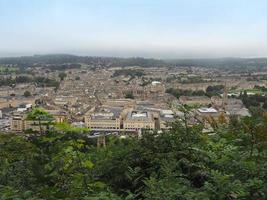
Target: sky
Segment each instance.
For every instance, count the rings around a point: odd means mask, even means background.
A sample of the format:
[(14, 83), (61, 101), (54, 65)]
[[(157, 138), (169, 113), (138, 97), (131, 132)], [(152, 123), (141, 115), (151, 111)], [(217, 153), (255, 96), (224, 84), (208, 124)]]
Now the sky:
[(29, 55), (62, 53), (93, 56), (143, 57), (164, 58), (203, 58), (226, 57), (267, 57), (267, 0), (0, 0), (0, 57)]

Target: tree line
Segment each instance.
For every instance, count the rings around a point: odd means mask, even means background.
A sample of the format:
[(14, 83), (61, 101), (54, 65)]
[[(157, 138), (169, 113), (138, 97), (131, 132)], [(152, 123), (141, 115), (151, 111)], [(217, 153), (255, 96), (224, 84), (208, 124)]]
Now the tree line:
[(212, 86), (208, 86), (205, 91), (203, 90), (187, 90), (175, 88), (168, 88), (165, 92), (171, 94), (177, 98), (179, 98), (181, 96), (207, 96), (209, 97), (214, 96), (218, 96), (223, 93), (224, 87), (223, 85), (216, 85)]

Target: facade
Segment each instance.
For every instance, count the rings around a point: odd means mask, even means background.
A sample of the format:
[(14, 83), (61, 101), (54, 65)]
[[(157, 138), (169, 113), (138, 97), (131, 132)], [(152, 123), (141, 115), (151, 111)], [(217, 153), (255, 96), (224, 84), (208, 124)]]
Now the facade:
[(122, 118), (121, 117), (122, 108), (116, 108), (112, 107), (114, 108), (103, 108), (98, 111), (91, 114), (87, 116), (85, 116), (85, 122), (86, 126), (92, 130), (106, 131), (111, 130), (117, 131), (121, 129)]
[(68, 105), (73, 105), (77, 102), (78, 98), (73, 96), (57, 96), (54, 100), (55, 105), (61, 106)]
[[(27, 120), (26, 119), (28, 108), (18, 108), (16, 112), (10, 117), (10, 130), (14, 132), (21, 132), (30, 129), (34, 131), (40, 131), (40, 126), (39, 121)], [(66, 119), (67, 115), (64, 113), (59, 111), (53, 110), (49, 110), (48, 113), (51, 114), (54, 119), (53, 121), (56, 122), (62, 122), (66, 121)], [(51, 128), (51, 125), (48, 126), (46, 123), (48, 122), (46, 121), (42, 121), (41, 124), (41, 129), (44, 130)]]
[(165, 87), (161, 82), (157, 81), (153, 81), (151, 84), (150, 88), (150, 92), (154, 93), (163, 94), (165, 93)]
[(129, 99), (110, 99), (106, 101), (105, 104), (106, 105), (112, 107), (133, 107), (135, 104), (135, 100)]
[(49, 114), (53, 116), (55, 122), (62, 123), (62, 122), (66, 122), (67, 120), (67, 115), (66, 113), (59, 110), (46, 110)]
[[(27, 130), (31, 129), (33, 131), (45, 131), (49, 130), (52, 126), (53, 125), (49, 125), (45, 124), (49, 122), (45, 121), (40, 122), (38, 121), (24, 120), (23, 122), (24, 124), (24, 130)], [(41, 126), (40, 124), (41, 122)]]
[(11, 131), (18, 132), (23, 132), (21, 131), (25, 130), (24, 117), (25, 116), (19, 113), (17, 113), (13, 115), (10, 119), (10, 127)]
[(179, 99), (179, 102), (180, 100), (181, 104), (186, 105), (207, 105), (211, 104), (211, 99), (205, 96), (181, 96)]
[(174, 115), (173, 111), (169, 110), (162, 110), (160, 113), (159, 124), (160, 122), (160, 129), (168, 129), (170, 128), (169, 124), (175, 121)]
[(155, 129), (155, 120), (154, 120), (152, 115), (150, 112), (142, 111), (133, 111), (129, 112), (126, 118), (123, 123), (124, 130), (127, 131), (134, 131), (142, 129), (151, 129), (151, 130)]
[(200, 121), (206, 125), (208, 124), (211, 119), (217, 120), (222, 113), (217, 110), (213, 108), (200, 108), (196, 110), (196, 118)]

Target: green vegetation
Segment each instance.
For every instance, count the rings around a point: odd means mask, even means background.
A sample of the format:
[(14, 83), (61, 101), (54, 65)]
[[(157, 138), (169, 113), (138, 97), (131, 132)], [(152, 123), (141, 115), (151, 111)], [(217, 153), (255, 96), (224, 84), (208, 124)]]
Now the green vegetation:
[(254, 96), (252, 95), (267, 95), (267, 88), (258, 86), (256, 86), (252, 89), (238, 90), (239, 89), (231, 90), (229, 91), (229, 95), (238, 96), (242, 93), (245, 92), (250, 96), (250, 95)]
[(124, 98), (129, 99), (134, 99), (134, 96), (132, 91), (128, 91), (124, 94)]
[(170, 77), (168, 77), (168, 79), (166, 81), (170, 82), (174, 80), (176, 80), (180, 83), (186, 84), (199, 83), (203, 83), (212, 82), (212, 80), (205, 80), (201, 77), (197, 76), (191, 76), (193, 77), (188, 76), (182, 77), (177, 77), (173, 76), (172, 78)]
[[(69, 69), (81, 68), (81, 63), (93, 65), (101, 67), (121, 67), (130, 66), (153, 67), (162, 67), (167, 65), (163, 60), (152, 59), (138, 58), (139, 57), (131, 58), (126, 58), (104, 57), (100, 57), (78, 56), (62, 54), (55, 54), (53, 55), (42, 55), (28, 56), (20, 57), (0, 58), (0, 64), (4, 65), (11, 64), (17, 67), (21, 70), (23, 70), (29, 67), (42, 67), (46, 69), (63, 71)], [(175, 66), (169, 63), (168, 62), (168, 66)], [(96, 67), (90, 66), (93, 70)]]
[(34, 81), (38, 87), (53, 87), (58, 88), (60, 84), (59, 82), (53, 79), (46, 78), (42, 77), (36, 77), (34, 80)]
[(0, 66), (0, 75), (7, 75), (11, 74), (16, 73), (20, 70), (19, 69), (14, 67), (6, 67)]
[(25, 91), (24, 93), (24, 97), (26, 97), (26, 98), (31, 96), (31, 93), (29, 91)]
[(241, 92), (239, 97), (242, 101), (244, 105), (248, 108), (253, 107), (259, 107), (265, 109), (267, 109), (267, 96), (261, 95), (260, 94), (248, 95), (247, 91), (246, 90), (243, 92)]
[(224, 89), (224, 86), (222, 85), (215, 85), (213, 86), (208, 86), (206, 90), (207, 96), (217, 96), (223, 93)]
[[(185, 119), (172, 124), (172, 129), (161, 134), (152, 133), (144, 131), (141, 139), (132, 138), (120, 139), (116, 137), (108, 137), (106, 148), (96, 148), (96, 139), (86, 137), (85, 130), (76, 130), (65, 124), (59, 125), (57, 130), (47, 131), (43, 134), (24, 137), (20, 135), (0, 134), (0, 200), (14, 199), (33, 200), (37, 199), (62, 200), (78, 199), (85, 200), (103, 199), (122, 200), (144, 199), (149, 200), (231, 200), (236, 199), (249, 200), (253, 199), (262, 200), (267, 199), (267, 184), (266, 180), (267, 174), (267, 114), (262, 112), (252, 112), (253, 116), (240, 119), (232, 116), (229, 124), (216, 122), (214, 135), (209, 135), (202, 133), (202, 125), (188, 126), (185, 112)], [(33, 120), (37, 119), (46, 114), (37, 110), (30, 115)]]
[(112, 77), (123, 76), (130, 76), (131, 78), (144, 76), (145, 75), (143, 71), (144, 70), (130, 69), (123, 69), (119, 70), (116, 70), (112, 76)]
[(32, 121), (38, 122), (37, 126), (39, 127), (39, 131), (42, 135), (46, 129), (47, 130), (48, 130), (50, 125), (52, 124), (53, 118), (51, 115), (42, 109), (40, 108), (35, 108), (30, 112), (29, 112), (26, 118), (27, 120)]
[(59, 77), (62, 82), (65, 78), (66, 76), (67, 78), (67, 74), (64, 72), (60, 72), (58, 76), (59, 76)]
[(197, 91), (191, 90), (185, 90), (181, 89), (169, 88), (166, 90), (166, 93), (172, 94), (174, 96), (178, 98), (181, 96), (206, 96), (210, 97), (213, 96), (217, 96), (223, 93), (224, 86), (222, 85), (217, 85), (213, 86), (208, 86), (206, 90), (207, 91), (199, 90), (195, 90)]
[(206, 94), (203, 90), (199, 90), (195, 91), (191, 90), (186, 90), (178, 89), (170, 88), (166, 90), (166, 94), (167, 93), (171, 94), (177, 98), (179, 98), (181, 96), (205, 96)]
[(0, 81), (0, 86), (13, 86), (17, 84), (24, 83), (34, 83), (39, 87), (53, 87), (58, 88), (60, 83), (57, 81), (56, 80), (43, 77), (39, 77), (23, 76), (16, 76), (15, 78), (9, 77), (5, 78), (1, 78)]

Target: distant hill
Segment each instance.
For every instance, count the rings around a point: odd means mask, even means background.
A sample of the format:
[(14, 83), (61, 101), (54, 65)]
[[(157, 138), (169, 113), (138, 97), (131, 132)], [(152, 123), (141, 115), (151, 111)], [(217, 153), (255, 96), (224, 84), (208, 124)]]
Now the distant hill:
[(216, 67), (262, 67), (266, 67), (267, 65), (267, 58), (218, 58), (214, 59), (178, 59), (168, 60), (165, 62), (178, 65), (187, 66), (197, 66)]
[(176, 66), (191, 66), (214, 67), (219, 67), (230, 68), (234, 67), (239, 68), (252, 68), (256, 67), (258, 68), (267, 67), (267, 58), (229, 58), (207, 59), (181, 59), (163, 60), (146, 58), (136, 57), (129, 58), (107, 57), (99, 57), (83, 56), (79, 56), (64, 54), (49, 54), (47, 55), (39, 55), (18, 57), (14, 57), (0, 58), (0, 64), (11, 64), (16, 65), (19, 67), (28, 67), (36, 65), (50, 65), (48, 64), (57, 65), (70, 64), (79, 63), (92, 64), (102, 67), (114, 67), (137, 66), (147, 67)]
[(0, 58), (0, 64), (12, 64), (17, 65), (23, 67), (32, 66), (38, 64), (61, 64), (76, 63), (95, 64), (97, 65), (109, 67), (116, 66), (122, 67), (127, 66), (141, 66), (146, 67), (157, 66), (161, 66), (165, 64), (163, 61), (154, 59), (148, 59), (136, 57), (134, 58), (127, 58), (105, 57), (97, 57), (83, 56), (79, 56), (64, 54), (54, 54), (52, 55), (38, 55), (30, 56), (16, 57)]

